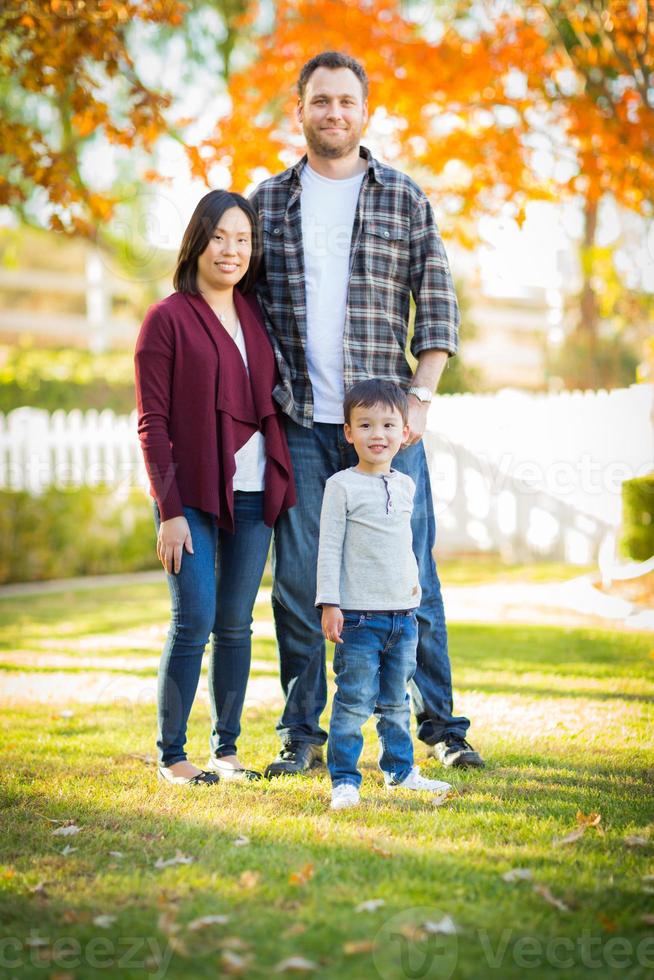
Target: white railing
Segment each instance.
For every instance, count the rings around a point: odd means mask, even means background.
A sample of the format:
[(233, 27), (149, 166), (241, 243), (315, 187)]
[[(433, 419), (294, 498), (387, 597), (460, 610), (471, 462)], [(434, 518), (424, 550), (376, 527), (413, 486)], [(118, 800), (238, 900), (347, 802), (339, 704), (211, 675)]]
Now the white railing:
[[(620, 524), (622, 481), (654, 470), (653, 385), (641, 385), (615, 391), (535, 395), (509, 390), (490, 395), (439, 396), (432, 405), (425, 442), (429, 460), (439, 531), (438, 540), (441, 551), (498, 550), (513, 558), (544, 555), (582, 562), (595, 558), (601, 543)], [(0, 419), (0, 487), (39, 493), (49, 486), (148, 486), (138, 443), (135, 414), (120, 417), (109, 411), (48, 412), (22, 407)]]

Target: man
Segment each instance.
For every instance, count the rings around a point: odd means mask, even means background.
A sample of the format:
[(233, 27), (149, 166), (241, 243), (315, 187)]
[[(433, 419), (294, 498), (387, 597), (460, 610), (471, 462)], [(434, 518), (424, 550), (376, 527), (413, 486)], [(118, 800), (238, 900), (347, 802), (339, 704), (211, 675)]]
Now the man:
[[(298, 504), (280, 519), (275, 527), (273, 605), (286, 705), (277, 727), (283, 747), (265, 776), (304, 772), (322, 760), (322, 746), (328, 736), (318, 723), (326, 702), (325, 646), (319, 609), (314, 608), (320, 510), (325, 480), (357, 461), (343, 434), (343, 392), (357, 381), (376, 376), (399, 383), (410, 393), (409, 444), (395, 459), (395, 468), (410, 475), (417, 486), (412, 527), (422, 593), (419, 620), (418, 664), (411, 692), (421, 738), (445, 766), (483, 766), (483, 760), (465, 739), (469, 720), (452, 716), (452, 688), (442, 596), (432, 554), (435, 524), (428, 470), (422, 440), (430, 401), (449, 356), (457, 351), (459, 311), (445, 253), (427, 197), (411, 179), (374, 159), (359, 142), (367, 119), (368, 80), (364, 69), (354, 58), (326, 51), (310, 60), (299, 74), (297, 116), (306, 137), (307, 153), (295, 166), (262, 183), (251, 197), (263, 223), (264, 261), (259, 293), (282, 379), (274, 394), (286, 415), (285, 424), (297, 485)], [(419, 363), (413, 376), (405, 356), (411, 293), (417, 306), (411, 350)]]

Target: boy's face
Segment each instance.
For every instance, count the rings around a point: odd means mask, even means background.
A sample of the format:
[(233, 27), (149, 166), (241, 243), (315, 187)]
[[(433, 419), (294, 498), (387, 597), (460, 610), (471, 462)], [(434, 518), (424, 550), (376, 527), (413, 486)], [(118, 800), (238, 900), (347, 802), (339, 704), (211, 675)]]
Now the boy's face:
[(345, 422), (344, 431), (347, 441), (353, 445), (359, 458), (359, 468), (366, 472), (388, 472), (393, 458), (407, 439), (409, 432), (409, 425), (404, 423), (399, 409), (380, 404), (369, 407), (357, 406), (352, 409), (349, 424)]

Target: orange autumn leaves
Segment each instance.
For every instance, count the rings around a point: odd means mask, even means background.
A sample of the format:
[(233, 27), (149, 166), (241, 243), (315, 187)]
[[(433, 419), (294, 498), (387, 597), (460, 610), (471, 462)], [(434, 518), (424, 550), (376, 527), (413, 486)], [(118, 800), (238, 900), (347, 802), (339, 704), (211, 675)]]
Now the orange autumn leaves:
[[(243, 16), (229, 19), (237, 37), (238, 69), (229, 75), (230, 114), (218, 120), (210, 137), (186, 148), (190, 174), (210, 184), (215, 163), (229, 167), (233, 187), (242, 191), (265, 171), (276, 172), (302, 152), (302, 138), (293, 120), (296, 80), (301, 65), (319, 50), (341, 49), (364, 61), (371, 83), (371, 109), (384, 130), (383, 157), (410, 171), (439, 199), (442, 218), (467, 242), (476, 219), (509, 204), (519, 222), (529, 201), (579, 195), (592, 204), (608, 192), (631, 211), (648, 214), (654, 199), (654, 115), (651, 74), (654, 58), (654, 17), (649, 0), (609, 0), (593, 5), (564, 0), (490, 5), (451, 2), (439, 21), (439, 7), (428, 0), (406, 6), (398, 0), (276, 0), (274, 5), (252, 0)], [(169, 110), (180, 93), (164, 92), (165, 78), (155, 89), (142, 83), (128, 43), (128, 29), (135, 20), (184, 32), (187, 4), (177, 0), (6, 0), (0, 13), (0, 71), (13, 80), (0, 117), (0, 202), (21, 211), (37, 185), (45, 190), (56, 228), (85, 233), (112, 213), (112, 195), (91, 190), (80, 162), (83, 146), (99, 132), (115, 145), (151, 151), (171, 126)], [(178, 121), (176, 134), (193, 120)], [(151, 167), (145, 179), (158, 179)]]
[(96, 0), (92, 3), (80, 3), (75, 0), (6, 0), (0, 13), (0, 72), (12, 82), (0, 116), (0, 204), (12, 206), (20, 213), (37, 185), (47, 192), (52, 228), (86, 234), (111, 214), (112, 196), (92, 192), (80, 172), (81, 150), (84, 142), (100, 131), (110, 143), (151, 150), (159, 136), (169, 128), (163, 113), (171, 101), (169, 96), (142, 84), (126, 42), (127, 30), (134, 21), (179, 26), (186, 8), (180, 0), (140, 0), (139, 4), (122, 0)]

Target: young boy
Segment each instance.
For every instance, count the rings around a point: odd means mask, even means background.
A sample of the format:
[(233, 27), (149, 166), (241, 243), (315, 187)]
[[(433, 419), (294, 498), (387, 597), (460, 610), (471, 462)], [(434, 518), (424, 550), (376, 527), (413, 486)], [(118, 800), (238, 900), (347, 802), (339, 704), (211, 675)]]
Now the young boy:
[(412, 548), (411, 518), (415, 485), (409, 477), (390, 468), (392, 460), (409, 434), (407, 397), (395, 383), (372, 379), (355, 384), (347, 393), (344, 403), (345, 439), (355, 447), (359, 464), (327, 479), (321, 513), (316, 606), (322, 606), (322, 626), (325, 637), (335, 643), (334, 667), (337, 690), (333, 703), (328, 743), (328, 766), (332, 782), (332, 810), (358, 805), (361, 774), (357, 767), (363, 744), (361, 728), (374, 711), (381, 748), (379, 763), (388, 789), (448, 791), (451, 784), (423, 778), (413, 763), (408, 685), (415, 671), (418, 628), (415, 611), (421, 600), (417, 563)]

